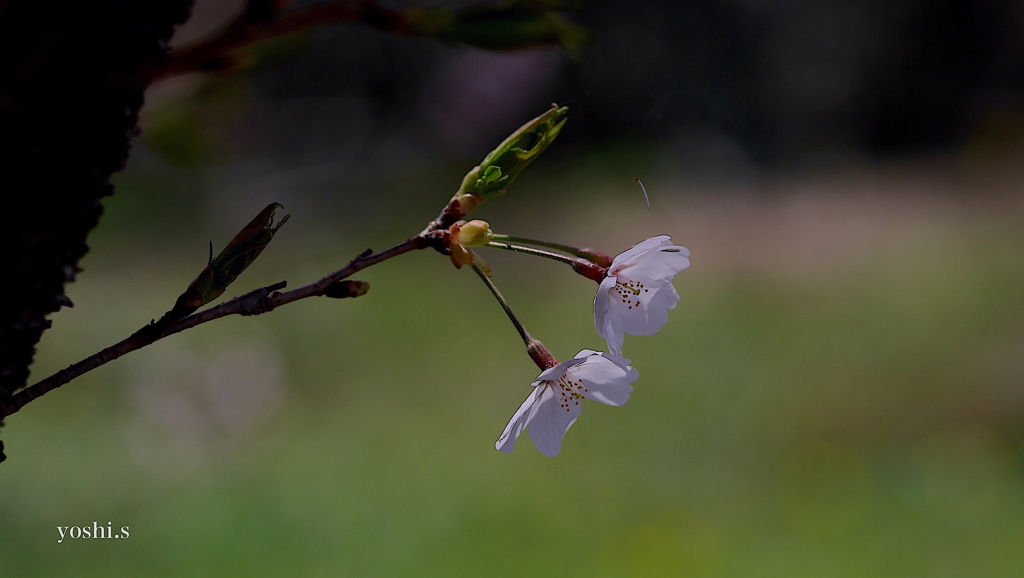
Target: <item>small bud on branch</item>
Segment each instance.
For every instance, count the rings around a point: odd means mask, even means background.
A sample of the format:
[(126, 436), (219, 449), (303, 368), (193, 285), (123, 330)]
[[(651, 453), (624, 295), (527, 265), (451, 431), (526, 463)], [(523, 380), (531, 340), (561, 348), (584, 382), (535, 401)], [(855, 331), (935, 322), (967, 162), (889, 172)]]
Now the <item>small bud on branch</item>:
[(359, 297), (366, 294), (369, 290), (370, 284), (364, 281), (348, 280), (343, 280), (328, 286), (324, 291), (324, 296), (332, 298), (352, 298)]
[[(471, 249), (471, 247), (485, 246), (490, 240), (492, 236), (488, 222), (480, 220), (474, 220), (467, 223), (463, 221), (456, 222), (448, 228), (448, 247), (453, 265), (458, 269), (463, 265), (471, 265), (478, 261), (483, 261)], [(483, 263), (484, 268), (489, 272), (489, 268)]]

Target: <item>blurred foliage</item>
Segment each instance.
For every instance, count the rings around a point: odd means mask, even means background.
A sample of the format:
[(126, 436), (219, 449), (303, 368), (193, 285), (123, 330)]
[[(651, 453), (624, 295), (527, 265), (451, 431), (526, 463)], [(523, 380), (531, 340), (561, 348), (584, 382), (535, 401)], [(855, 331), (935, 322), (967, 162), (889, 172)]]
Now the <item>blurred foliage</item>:
[(571, 54), (578, 54), (588, 37), (586, 30), (568, 23), (557, 13), (562, 10), (577, 9), (580, 2), (566, 2), (559, 0), (507, 0), (475, 3), (461, 8), (439, 7), (426, 8), (415, 6), (408, 7), (401, 11), (403, 32), (412, 35), (432, 37), (446, 42), (494, 50), (509, 50), (551, 45), (559, 46)]
[[(499, 309), (473, 276), (432, 252), (410, 254), (362, 273), (375, 290), (357, 300), (310, 300), (258, 318), (230, 318), (170, 338), (90, 374), (8, 419), (9, 460), (0, 479), (4, 576), (158, 576), (232, 575), (471, 576), (1016, 576), (1024, 560), (1024, 393), (1024, 248), (1019, 205), (962, 206), (924, 197), (903, 218), (883, 209), (867, 214), (837, 196), (844, 219), (872, 232), (852, 249), (807, 262), (800, 243), (778, 254), (785, 237), (760, 237), (737, 257), (721, 246), (759, 232), (740, 215), (747, 197), (682, 196), (655, 173), (647, 179), (655, 211), (647, 212), (629, 177), (617, 185), (571, 171), (558, 172), (480, 210), (504, 229), (566, 242), (588, 242), (611, 254), (653, 232), (670, 233), (694, 253), (694, 266), (675, 281), (683, 300), (657, 337), (627, 338), (626, 350), (642, 374), (631, 401), (620, 409), (589, 403), (557, 459), (544, 458), (527, 443), (508, 456), (493, 451), (493, 442), (536, 374)], [(61, 313), (40, 347), (40, 376), (127, 334), (158, 309), (192, 271), (188, 258), (167, 262), (150, 253), (119, 254), (127, 237), (100, 236), (82, 279), (69, 290), (76, 309)], [(499, 284), (528, 327), (562, 359), (585, 347), (601, 347), (589, 317), (594, 286), (558, 264), (488, 251)], [(247, 272), (253, 286), (283, 278), (302, 283), (349, 260), (368, 239), (343, 238), (283, 255), (270, 252)], [(95, 522), (131, 527), (128, 540), (67, 540), (58, 545), (56, 527)], [(829, 217), (814, 212), (776, 225), (785, 236), (818, 230)], [(279, 238), (330, 239), (295, 211), (296, 220)], [(409, 199), (444, 184), (416, 178)], [(751, 213), (768, 222), (792, 216), (769, 207)], [(433, 212), (411, 216), (400, 210), (394, 220), (423, 223)], [(830, 227), (817, 244), (840, 237), (844, 227)]]
[[(706, 576), (1019, 576), (1024, 559), (1024, 232), (1021, 227), (1020, 75), (1010, 76), (1022, 53), (998, 2), (935, 7), (930, 2), (793, 5), (779, 12), (758, 3), (592, 2), (580, 17), (595, 42), (570, 70), (562, 56), (537, 52), (500, 56), (345, 26), (254, 45), (257, 65), (238, 75), (172, 79), (166, 100), (149, 94), (142, 132), (69, 294), (77, 307), (60, 312), (41, 343), (34, 377), (41, 377), (124, 337), (167, 308), (206, 253), (207, 239), (226, 239), (261, 206), (280, 199), (296, 219), (249, 270), (238, 292), (286, 279), (295, 287), (337, 268), (369, 246), (379, 249), (420, 230), (492, 144), (555, 99), (575, 112), (558, 144), (515, 182), (517, 193), (482, 205), (477, 214), (502, 232), (583, 245), (612, 254), (652, 234), (666, 233), (693, 251), (694, 266), (675, 281), (683, 299), (663, 332), (624, 345), (642, 375), (625, 408), (589, 404), (557, 459), (545, 459), (526, 442), (510, 456), (496, 453), (492, 443), (537, 376), (512, 328), (474, 275), (429, 252), (406, 255), (360, 274), (374, 289), (357, 300), (308, 300), (261, 317), (225, 319), (169, 338), (99, 369), (8, 418), (4, 438), (10, 457), (0, 475), (2, 576)], [(594, 285), (556, 264), (481, 250), (506, 296), (530, 330), (563, 360), (583, 347), (601, 348), (590, 314)], [(129, 540), (58, 540), (56, 527), (110, 522), (132, 528)], [(930, 164), (864, 168), (868, 154), (952, 150)], [(760, 171), (768, 167), (845, 166), (852, 174), (779, 176)], [(652, 194), (649, 212), (632, 179), (639, 174)]]

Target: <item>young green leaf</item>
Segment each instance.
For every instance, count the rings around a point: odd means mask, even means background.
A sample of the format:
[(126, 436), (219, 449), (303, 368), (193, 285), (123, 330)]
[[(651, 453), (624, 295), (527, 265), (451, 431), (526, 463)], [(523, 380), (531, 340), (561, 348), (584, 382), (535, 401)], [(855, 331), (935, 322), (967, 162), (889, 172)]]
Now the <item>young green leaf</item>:
[(171, 317), (179, 319), (190, 314), (222, 294), (226, 289), (261, 253), (273, 238), (277, 231), (291, 216), (286, 214), (274, 227), (273, 220), (276, 210), (284, 206), (275, 202), (264, 208), (249, 224), (245, 226), (190, 284), (186, 290), (178, 298), (170, 313)]
[(482, 163), (470, 171), (464, 178), (459, 190), (450, 201), (448, 211), (457, 220), (466, 216), (486, 199), (503, 194), (514, 178), (544, 151), (559, 134), (567, 119), (567, 107), (558, 107), (554, 103), (548, 111), (523, 125), (486, 156)]
[(505, 189), (520, 172), (543, 152), (559, 134), (567, 119), (567, 107), (559, 107), (554, 104), (548, 111), (525, 124), (512, 134), (484, 159), (480, 166), (480, 175), (476, 181), (474, 191), (484, 199), (503, 194)]

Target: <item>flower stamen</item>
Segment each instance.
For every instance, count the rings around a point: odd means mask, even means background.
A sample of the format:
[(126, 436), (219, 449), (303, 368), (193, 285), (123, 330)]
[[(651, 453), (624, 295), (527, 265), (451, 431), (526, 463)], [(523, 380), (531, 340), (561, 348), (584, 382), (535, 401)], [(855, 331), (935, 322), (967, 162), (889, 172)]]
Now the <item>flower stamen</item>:
[(617, 279), (613, 289), (614, 293), (622, 303), (627, 305), (627, 309), (632, 309), (641, 305), (640, 299), (630, 300), (634, 297), (638, 297), (642, 292), (647, 292), (650, 290), (645, 288), (644, 284), (636, 281), (624, 281)]
[(623, 283), (621, 280), (616, 280), (616, 285), (622, 287), (626, 290), (631, 292), (635, 295), (639, 295), (644, 285), (634, 282)]
[(671, 237), (662, 235), (645, 240), (615, 257), (608, 269), (594, 302), (595, 326), (599, 334), (607, 340), (612, 354), (621, 355), (623, 335), (627, 333), (634, 335), (653, 335), (667, 322), (668, 310), (674, 308), (680, 298), (671, 285), (673, 276), (689, 266), (689, 252), (685, 247), (671, 245)]
[(571, 406), (580, 404), (580, 400), (586, 398), (585, 393), (590, 390), (583, 385), (581, 380), (575, 379), (568, 373), (553, 381), (545, 381), (546, 385), (554, 388), (559, 400), (561, 408), (568, 412), (571, 411)]
[[(505, 453), (512, 451), (519, 434), (533, 422), (544, 426), (530, 427), (530, 436), (537, 448), (546, 456), (553, 457), (559, 453), (563, 436), (576, 420), (582, 407), (581, 400), (589, 398), (608, 405), (619, 406), (625, 404), (633, 390), (631, 384), (639, 376), (626, 359), (583, 349), (574, 359), (551, 367), (544, 367), (541, 376), (532, 385), (536, 388), (519, 408), (495, 444), (495, 448)], [(586, 364), (587, 370), (578, 371), (577, 367)]]

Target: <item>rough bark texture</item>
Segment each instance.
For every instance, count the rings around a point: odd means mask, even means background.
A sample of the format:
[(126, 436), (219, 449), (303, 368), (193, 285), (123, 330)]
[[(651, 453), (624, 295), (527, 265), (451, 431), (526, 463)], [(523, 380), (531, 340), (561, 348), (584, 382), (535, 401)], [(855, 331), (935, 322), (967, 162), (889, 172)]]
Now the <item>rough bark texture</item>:
[(101, 199), (113, 192), (109, 177), (124, 166), (151, 70), (164, 58), (174, 26), (188, 18), (192, 0), (73, 0), (42, 2), (38, 0), (0, 0), (0, 197), (5, 205), (0, 210), (0, 399), (25, 386), (36, 343), (50, 323), (45, 316), (70, 303), (64, 295), (64, 285), (75, 279), (79, 260), (87, 252), (86, 237), (102, 213)]

